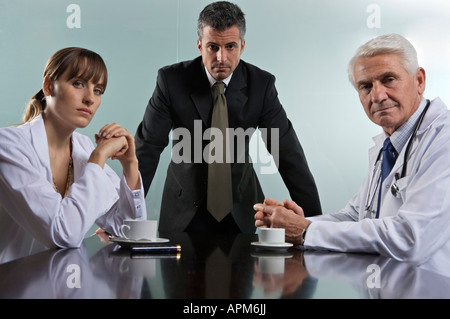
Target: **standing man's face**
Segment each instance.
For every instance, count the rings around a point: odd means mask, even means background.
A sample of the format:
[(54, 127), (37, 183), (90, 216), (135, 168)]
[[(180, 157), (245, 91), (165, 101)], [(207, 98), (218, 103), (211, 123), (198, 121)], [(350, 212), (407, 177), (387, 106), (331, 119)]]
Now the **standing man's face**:
[(362, 57), (357, 60), (354, 69), (354, 77), (360, 100), (368, 117), (375, 123), (379, 125), (390, 135), (407, 121), (420, 105), (425, 87), (425, 71), (421, 68), (418, 69), (415, 75), (411, 76), (404, 67), (399, 56), (395, 54), (383, 54), (371, 57)]
[(219, 31), (209, 26), (203, 27), (202, 38), (197, 41), (199, 52), (201, 53), (203, 62), (209, 72), (214, 79), (218, 81), (224, 80), (233, 73), (240, 61), (240, 57), (244, 50), (245, 44), (245, 40), (241, 40), (240, 31), (238, 27), (235, 25), (223, 31)]

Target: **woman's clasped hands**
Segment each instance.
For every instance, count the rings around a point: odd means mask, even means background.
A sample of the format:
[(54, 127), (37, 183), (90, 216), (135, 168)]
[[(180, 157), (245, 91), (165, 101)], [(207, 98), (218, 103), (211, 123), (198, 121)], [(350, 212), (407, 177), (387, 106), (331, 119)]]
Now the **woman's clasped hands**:
[(123, 172), (131, 189), (136, 189), (140, 188), (140, 183), (138, 167), (138, 160), (136, 156), (134, 136), (124, 128), (116, 123), (111, 124), (107, 124), (100, 129), (98, 134), (95, 134), (95, 139), (97, 146), (92, 153), (90, 157), (89, 162), (97, 163), (99, 165), (103, 168), (108, 158), (119, 160), (123, 168)]
[(132, 161), (136, 159), (135, 151), (134, 138), (128, 131), (117, 123), (107, 124), (101, 128), (98, 134), (95, 134), (95, 139), (97, 144), (97, 148), (99, 148), (105, 152), (106, 157), (113, 159), (117, 159), (123, 164), (128, 161)]

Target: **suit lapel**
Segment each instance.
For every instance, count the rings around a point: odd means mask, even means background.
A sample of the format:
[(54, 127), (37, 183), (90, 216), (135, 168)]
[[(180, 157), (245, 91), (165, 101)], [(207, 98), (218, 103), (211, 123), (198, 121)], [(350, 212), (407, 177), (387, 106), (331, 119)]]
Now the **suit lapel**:
[(210, 119), (210, 112), (212, 108), (212, 97), (208, 90), (202, 90), (204, 91), (199, 91), (192, 94), (191, 93), (191, 98), (194, 103), (197, 110), (205, 126), (206, 126), (210, 125), (208, 123)]
[(234, 126), (234, 123), (231, 122), (231, 120), (237, 118), (237, 115), (241, 112), (243, 108), (246, 104), (248, 99), (247, 95), (244, 93), (247, 86), (246, 75), (245, 77), (244, 69), (242, 66), (243, 62), (241, 61), (238, 66), (235, 70), (225, 93), (227, 99), (228, 113), (232, 116), (229, 116), (230, 126)]
[(198, 84), (195, 91), (191, 94), (191, 98), (206, 128), (209, 124), (213, 101), (208, 79), (207, 78), (205, 69), (200, 56), (197, 60), (199, 65), (195, 65), (195, 74), (193, 78)]
[[(212, 112), (213, 101), (211, 92), (203, 63), (200, 63), (200, 71), (194, 78), (199, 79), (198, 83), (197, 90), (191, 94), (191, 98), (202, 120), (206, 127), (209, 127), (210, 123), (210, 119)], [(241, 61), (240, 63), (234, 72), (231, 80), (225, 94), (227, 98), (228, 112), (231, 115), (236, 115), (240, 113), (248, 98), (244, 92), (244, 90), (247, 86), (246, 80)], [(235, 116), (230, 116), (229, 119), (235, 118)]]

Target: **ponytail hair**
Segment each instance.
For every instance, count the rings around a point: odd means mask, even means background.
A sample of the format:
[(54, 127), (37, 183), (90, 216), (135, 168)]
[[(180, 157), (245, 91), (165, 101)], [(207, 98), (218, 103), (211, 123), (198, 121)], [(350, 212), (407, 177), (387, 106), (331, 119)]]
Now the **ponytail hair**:
[(28, 122), (32, 120), (36, 117), (44, 110), (46, 106), (46, 102), (45, 95), (42, 89), (32, 97), (28, 103), (23, 116), (23, 121), (24, 123)]

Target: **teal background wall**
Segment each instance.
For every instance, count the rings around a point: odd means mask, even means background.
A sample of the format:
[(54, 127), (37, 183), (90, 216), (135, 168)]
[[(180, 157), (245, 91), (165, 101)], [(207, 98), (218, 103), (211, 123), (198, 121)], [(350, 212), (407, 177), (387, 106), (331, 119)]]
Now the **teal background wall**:
[[(355, 91), (348, 81), (346, 71), (347, 63), (358, 46), (375, 36), (395, 32), (406, 36), (416, 47), (421, 65), (427, 72), (426, 98), (440, 97), (450, 106), (450, 1), (446, 0), (318, 0), (235, 0), (246, 14), (247, 22), (246, 49), (241, 59), (257, 65), (275, 75), (279, 97), (296, 129), (318, 186), (324, 213), (340, 210), (357, 190), (367, 169), (367, 149), (372, 146), (372, 137), (381, 130), (367, 119)], [(133, 0), (129, 1), (107, 0), (0, 0), (0, 127), (19, 122), (27, 100), (41, 88), (43, 70), (47, 60), (55, 51), (68, 46), (86, 47), (101, 54), (108, 66), (109, 82), (101, 106), (90, 126), (80, 131), (91, 137), (106, 123), (118, 122), (130, 131), (135, 132), (156, 83), (157, 70), (163, 66), (199, 56), (196, 46), (196, 22), (200, 11), (211, 1), (197, 0)], [(170, 153), (169, 148), (164, 152), (147, 200), (149, 218), (159, 219), (161, 195)], [(266, 195), (279, 199), (290, 198), (279, 174), (259, 175)], [(120, 164), (108, 162), (120, 174)]]

